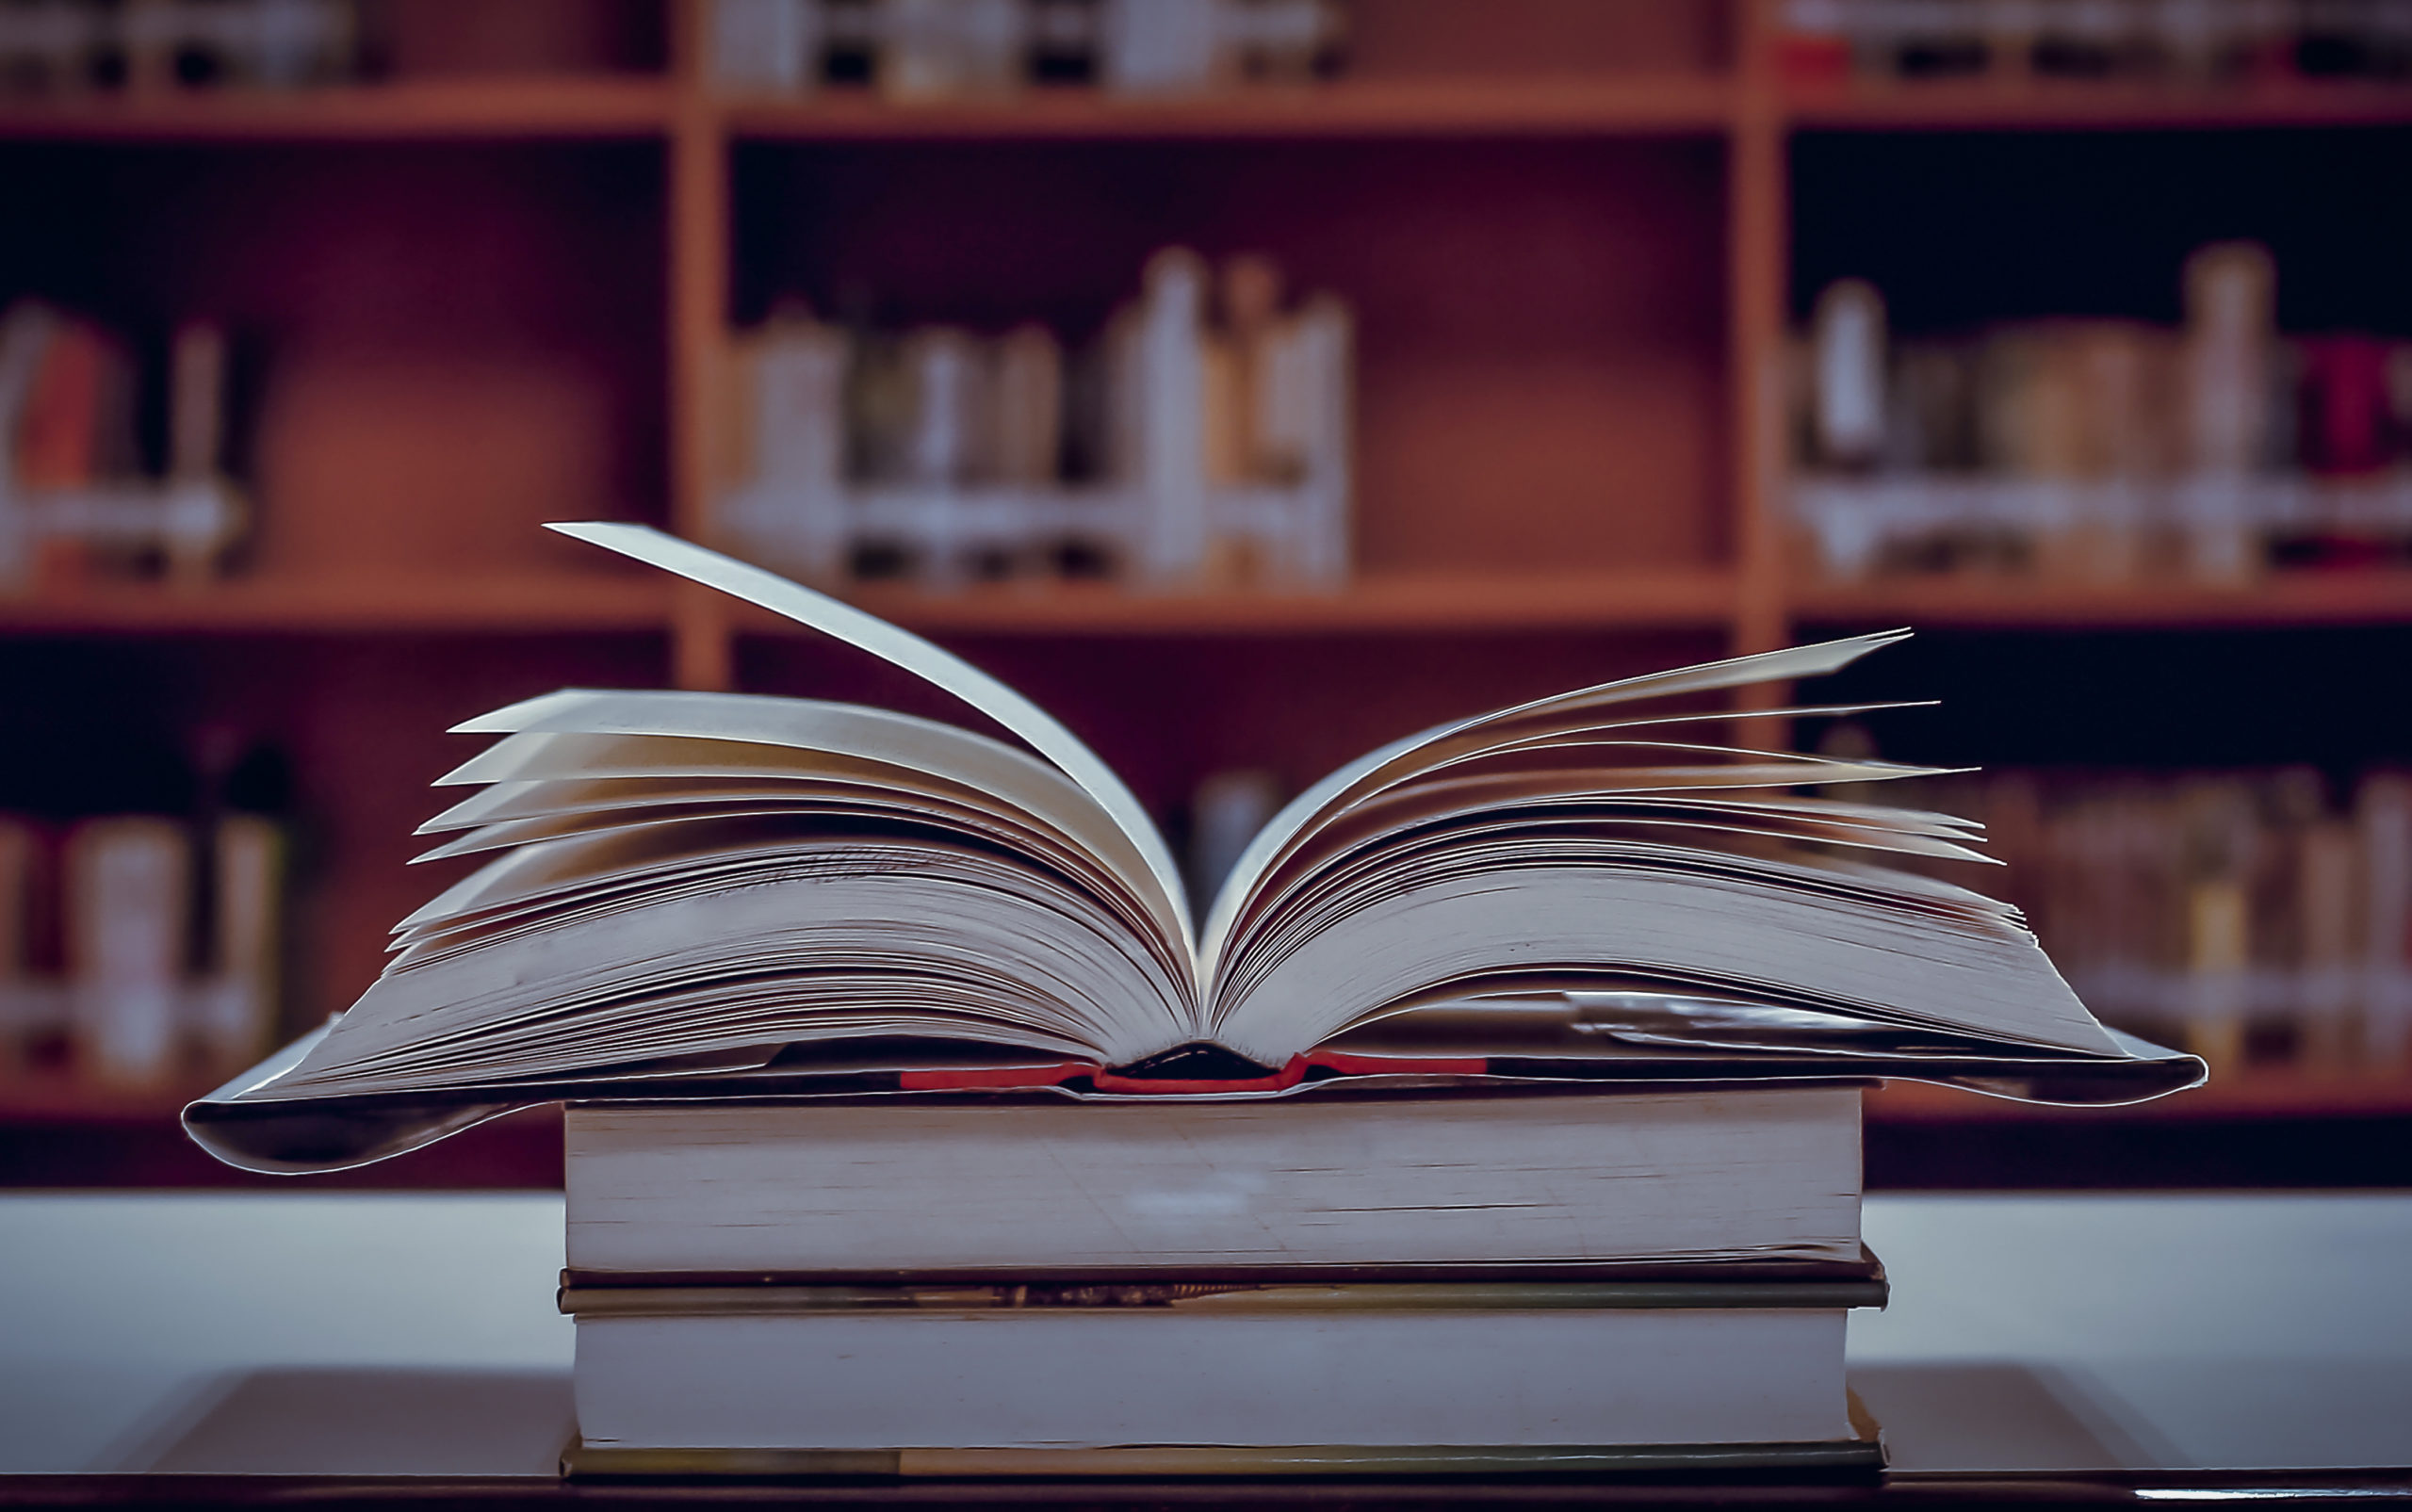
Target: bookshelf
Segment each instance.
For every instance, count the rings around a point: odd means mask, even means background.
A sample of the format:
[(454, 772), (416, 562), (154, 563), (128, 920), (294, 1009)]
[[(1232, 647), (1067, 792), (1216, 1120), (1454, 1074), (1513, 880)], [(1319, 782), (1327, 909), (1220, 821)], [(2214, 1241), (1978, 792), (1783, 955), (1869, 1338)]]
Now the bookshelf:
[(1656, 571), (1523, 572), (1370, 571), (1342, 593), (1253, 592), (1133, 593), (1111, 588), (1073, 584), (1029, 591), (1009, 587), (944, 594), (895, 590), (865, 591), (856, 601), (888, 618), (929, 633), (1247, 636), (1328, 633), (1358, 634), (1612, 629), (1722, 629), (1732, 619), (1737, 586), (1732, 573), (1720, 569), (1672, 567)]
[[(1807, 630), (1900, 623), (1982, 634), (2335, 630), (2412, 624), (2412, 572), (2273, 576), (2248, 587), (2062, 588), (1957, 579), (1825, 586), (1802, 573), (1785, 516), (1785, 343), (1798, 317), (1799, 145), (1803, 138), (2307, 131), (2381, 136), (2412, 123), (2412, 88), (2280, 81), (2220, 90), (2103, 84), (1794, 83), (1774, 71), (1770, 7), (1749, 0), (1358, 0), (1349, 72), (1338, 81), (1153, 104), (1064, 89), (995, 103), (906, 106), (845, 89), (799, 100), (716, 94), (698, 76), (701, 1), (553, 0), (479, 25), (452, 0), (418, 0), (412, 30), (376, 81), (291, 93), (204, 92), (0, 101), (0, 165), (38, 229), (0, 254), (0, 296), (33, 290), (141, 326), (200, 309), (260, 336), (265, 365), (235, 385), (256, 528), (235, 574), (205, 585), (47, 582), (0, 602), (0, 675), (63, 700), (72, 677), (122, 699), (176, 689), (168, 722), (237, 723), (290, 750), (312, 854), (287, 1014), (299, 1025), (343, 1004), (375, 967), (385, 927), (443, 879), (400, 866), (430, 780), (469, 749), (435, 732), (479, 709), (569, 682), (846, 691), (859, 672), (746, 610), (604, 565), (532, 528), (543, 518), (615, 514), (700, 534), (714, 487), (713, 429), (725, 333), (793, 290), (825, 308), (871, 277), (900, 319), (1099, 321), (1155, 246), (1272, 252), (1299, 285), (1342, 290), (1360, 318), (1357, 577), (1333, 593), (1124, 592), (1086, 585), (933, 592), (866, 587), (859, 601), (1026, 682), (1169, 811), (1213, 764), (1269, 764), (1293, 783), (1400, 729), (1503, 697), (1688, 657), (1767, 649)], [(2230, 1112), (2412, 1111), (2412, 1071), (2380, 1087), (2261, 1077)], [(129, 1106), (19, 1071), (0, 1079), (0, 1117), (55, 1121)], [(1266, 686), (1296, 675), (1309, 707), (1352, 703), (1345, 728), (1317, 726)], [(1171, 679), (1203, 702), (1185, 715), (1157, 685)]]
[(349, 634), (552, 630), (660, 631), (668, 622), (670, 595), (663, 585), (595, 574), (421, 573), (290, 574), (244, 578), (188, 592), (163, 592), (150, 585), (85, 584), (73, 590), (0, 601), (0, 627), (12, 634), (139, 635), (156, 634)]
[(1712, 136), (1721, 133), (1734, 116), (1734, 90), (1726, 80), (1705, 76), (1570, 81), (1347, 83), (1260, 90), (1264, 97), (1136, 102), (1087, 97), (1042, 98), (984, 106), (915, 106), (869, 100), (728, 102), (722, 112), (730, 135), (741, 139), (813, 141), (1116, 139), (1122, 140), (1526, 138), (1566, 135)]
[(2412, 122), (2412, 103), (2398, 87), (2322, 81), (2263, 82), (2220, 89), (2090, 82), (2003, 84), (1914, 82), (1825, 89), (1790, 88), (1783, 104), (1787, 119), (1801, 129), (1937, 130), (1949, 129), (2077, 131), (2117, 129), (2183, 130), (2386, 125)]
[(1936, 627), (2137, 628), (2291, 627), (2401, 624), (2412, 618), (2412, 584), (2398, 575), (2371, 573), (2360, 575), (2290, 575), (2247, 587), (2161, 585), (2118, 588), (1997, 582), (1899, 583), (1806, 587), (1791, 600), (1797, 620), (1810, 625), (1899, 624)]
[(460, 138), (509, 140), (657, 139), (669, 128), (674, 94), (660, 78), (440, 78), (359, 85), (282, 93), (232, 90), (159, 98), (100, 96), (0, 105), (0, 138), (16, 141), (98, 142), (379, 141)]

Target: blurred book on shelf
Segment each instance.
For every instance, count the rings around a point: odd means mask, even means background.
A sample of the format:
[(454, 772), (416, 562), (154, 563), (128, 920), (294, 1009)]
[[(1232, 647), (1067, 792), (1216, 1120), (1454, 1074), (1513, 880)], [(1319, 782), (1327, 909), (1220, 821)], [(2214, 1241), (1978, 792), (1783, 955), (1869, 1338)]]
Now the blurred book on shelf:
[(1342, 0), (716, 0), (711, 11), (710, 55), (712, 82), (725, 92), (806, 94), (833, 86), (870, 86), (891, 101), (930, 102), (1001, 96), (1033, 86), (1093, 85), (1112, 93), (1140, 96), (1196, 94), (1254, 84), (1314, 79), (1338, 72), (1347, 29)]
[(1254, 768), (1227, 768), (1208, 772), (1197, 785), (1188, 806), (1184, 878), (1193, 906), (1203, 912), (1255, 837), (1279, 812), (1288, 795), (1273, 772)]
[(832, 325), (792, 302), (732, 341), (734, 413), (725, 418), (726, 488), (713, 514), (719, 538), (742, 556), (820, 581), (899, 580), (935, 589), (1017, 579), (1110, 577), (1160, 586), (1336, 586), (1347, 576), (1351, 471), (1352, 327), (1347, 308), (1327, 294), (1285, 305), (1277, 268), (1263, 257), (1235, 256), (1215, 275), (1198, 255), (1172, 248), (1149, 260), (1140, 297), (1118, 310), (1092, 347), (1069, 351), (1047, 327), (1026, 323), (993, 338), (946, 325), (896, 332)]
[(2412, 8), (2396, 0), (1788, 0), (1779, 10), (1775, 53), (1782, 73), (1798, 84), (1835, 83), (1847, 80), (2138, 81), (2211, 87), (2289, 77), (2404, 81), (2412, 78)]
[[(2021, 908), (2064, 977), (2107, 1023), (2192, 1050), (2226, 1076), (2275, 1070), (2315, 1077), (2399, 1079), (2412, 1071), (2412, 774), (2377, 768), (2339, 784), (2306, 767), (2270, 770), (2173, 772), (2006, 769), (1934, 779), (1928, 797), (1936, 808), (1982, 821), (2000, 871), (1986, 889)], [(1825, 742), (1837, 754), (1866, 751), (1847, 726)]]
[(90, 92), (227, 87), (286, 89), (340, 81), (353, 76), (361, 21), (352, 0), (15, 0), (0, 7), (0, 98), (57, 96)]
[(280, 1030), (288, 825), (249, 805), (281, 805), (281, 761), (268, 747), (255, 747), (204, 778), (205, 802), (190, 815), (121, 814), (58, 818), (0, 813), (0, 1082), (51, 1085), (135, 1099), (195, 1091), (256, 1058)]
[(1842, 280), (1823, 290), (1799, 360), (1801, 474), (1793, 483), (1793, 507), (1819, 577), (1842, 582), (1895, 574), (1988, 573), (2056, 582), (2114, 585), (2157, 580), (2236, 586), (2277, 568), (2412, 567), (2412, 344), (2358, 332), (2284, 337), (2275, 324), (2275, 268), (2267, 251), (2249, 242), (2202, 247), (2184, 268), (2185, 324), (2179, 329), (2099, 317), (2012, 323), (1969, 335), (1890, 338), (1881, 292), (1861, 280)]
[(98, 1083), (114, 1086), (164, 1085), (172, 1079), (190, 906), (191, 858), (188, 838), (179, 826), (164, 819), (129, 816), (86, 821), (68, 837), (63, 867), (69, 1037), (76, 1049), (77, 1069)]
[[(225, 333), (214, 323), (189, 322), (175, 330), (163, 361), (140, 363), (133, 345), (114, 332), (27, 299), (0, 313), (0, 442), (7, 448), (0, 471), (0, 594), (69, 588), (90, 577), (162, 577), (187, 583), (211, 577), (242, 530), (246, 512), (224, 472), (228, 358)], [(165, 391), (157, 473), (145, 465), (140, 424), (146, 386)]]

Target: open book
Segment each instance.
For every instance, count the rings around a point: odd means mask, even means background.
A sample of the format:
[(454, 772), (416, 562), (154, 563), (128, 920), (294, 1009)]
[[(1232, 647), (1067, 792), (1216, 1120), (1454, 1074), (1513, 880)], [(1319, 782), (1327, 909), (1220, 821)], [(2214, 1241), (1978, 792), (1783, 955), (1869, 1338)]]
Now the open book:
[(429, 822), (440, 855), (494, 858), (398, 925), (390, 966), (347, 1014), (187, 1113), (187, 1128), (222, 1158), (259, 1169), (330, 1168), (400, 1151), (518, 1105), (559, 1098), (1053, 1088), (1068, 1096), (1271, 1095), (1337, 1079), (1682, 1081), (1913, 1076), (2058, 1101), (2127, 1101), (2199, 1081), (2202, 1065), (2106, 1031), (2074, 996), (2012, 909), (1953, 884), (1876, 864), (1884, 854), (1980, 860), (1968, 821), (1815, 796), (1821, 786), (1916, 776), (1926, 768), (1725, 749), (1702, 739), (1731, 714), (1699, 695), (1832, 672), (1906, 632), (1863, 636), (1612, 682), (1441, 725), (1372, 752), (1315, 783), (1267, 823), (1195, 920), (1166, 844), (1122, 781), (1054, 718), (954, 656), (857, 610), (705, 548), (630, 524), (553, 528), (735, 595), (880, 656), (968, 703), (1024, 744), (869, 707), (722, 692), (560, 691), (460, 725), (504, 738), (442, 781), (481, 789)]

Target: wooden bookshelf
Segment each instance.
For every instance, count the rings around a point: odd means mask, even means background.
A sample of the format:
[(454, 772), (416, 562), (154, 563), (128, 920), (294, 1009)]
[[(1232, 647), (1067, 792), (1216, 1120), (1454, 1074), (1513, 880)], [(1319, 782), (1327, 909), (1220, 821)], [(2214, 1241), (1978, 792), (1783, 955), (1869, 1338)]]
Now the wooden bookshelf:
[(263, 575), (185, 588), (112, 583), (0, 600), (0, 633), (71, 635), (459, 633), (551, 631), (667, 631), (672, 595), (666, 584), (636, 578), (560, 573), (422, 575)]
[(236, 89), (126, 97), (104, 94), (0, 106), (0, 139), (156, 143), (170, 142), (404, 140), (432, 138), (572, 139), (656, 138), (668, 130), (673, 94), (660, 78), (472, 78), (396, 82), (276, 92)]
[[(2412, 572), (2275, 576), (2246, 587), (2042, 587), (2005, 579), (1817, 584), (1798, 567), (1786, 517), (1783, 349), (1795, 316), (1796, 147), (1803, 134), (2162, 132), (2412, 126), (2412, 89), (2298, 85), (2215, 92), (2115, 87), (1795, 86), (1773, 73), (1765, 0), (1359, 0), (1351, 71), (1334, 83), (1149, 104), (1069, 89), (930, 107), (839, 89), (798, 99), (724, 98), (697, 77), (702, 3), (544, 6), (593, 30), (465, 59), (422, 38), (386, 81), (287, 94), (201, 93), (0, 103), (0, 171), (32, 210), (0, 256), (0, 297), (34, 289), (139, 326), (199, 311), (268, 334), (272, 361), (244, 400), (261, 514), (245, 569), (195, 589), (103, 582), (0, 599), (0, 664), (60, 665), (58, 698), (88, 695), (87, 671), (187, 692), (174, 719), (255, 725), (310, 763), (322, 866), (296, 927), (310, 933), (291, 1012), (297, 1024), (346, 1003), (377, 967), (383, 933), (435, 880), (401, 868), (429, 779), (466, 752), (440, 730), (479, 707), (567, 681), (820, 691), (838, 676), (802, 640), (708, 594), (611, 572), (533, 527), (546, 518), (611, 514), (705, 533), (725, 333), (790, 290), (828, 306), (867, 283), (906, 318), (1097, 320), (1165, 243), (1273, 252), (1299, 285), (1340, 290), (1361, 312), (1359, 577), (1336, 593), (1015, 585), (947, 594), (865, 585), (859, 602), (1019, 675), (1071, 664), (1104, 680), (1038, 690), (1162, 804), (1177, 804), (1194, 758), (1299, 769), (1547, 677), (1611, 675), (1670, 657), (1768, 648), (1811, 627), (1902, 624), (1980, 632), (2412, 625)], [(2341, 1086), (2255, 1076), (2170, 1107), (2412, 1114), (2412, 1078)], [(1270, 701), (1294, 660), (1364, 706), (1363, 728), (1330, 729)], [(72, 1117), (84, 1094), (0, 1082), (0, 1116)], [(1880, 1117), (1984, 1117), (1982, 1098), (1886, 1093)], [(1148, 690), (1174, 676), (1214, 706), (1182, 723)]]
[(1924, 581), (1913, 578), (1845, 587), (1804, 586), (1791, 602), (1792, 616), (1801, 624), (1898, 624), (1938, 628), (2270, 628), (2412, 624), (2412, 572), (2307, 572), (2281, 573), (2236, 588), (2157, 583), (2120, 587), (2030, 583), (2013, 578), (1957, 577)]
[(2412, 124), (2412, 91), (2391, 85), (2296, 81), (2231, 88), (2155, 86), (2079, 81), (2050, 83), (1889, 82), (1785, 90), (1781, 108), (1794, 125), (1807, 129), (1934, 130), (2180, 130)]
[[(1946, 130), (2185, 130), (2412, 124), (2412, 89), (2381, 84), (2304, 83), (2225, 89), (2074, 83), (2036, 86), (1884, 83), (1802, 89), (1725, 73), (1517, 80), (1339, 82), (1163, 102), (1119, 100), (1077, 89), (1038, 89), (992, 101), (900, 106), (861, 88), (837, 87), (802, 98), (714, 95), (694, 103), (728, 138), (802, 140), (1312, 138), (1327, 138), (1729, 134), (1752, 118), (1775, 120), (1788, 129)], [(537, 77), (416, 80), (272, 92), (242, 89), (127, 96), (106, 93), (0, 105), (0, 139), (134, 141), (638, 138), (668, 136), (683, 109), (682, 91), (661, 77)]]
[(208, 1092), (215, 1083), (194, 1081), (179, 1085), (136, 1089), (99, 1085), (62, 1073), (18, 1070), (0, 1075), (0, 1138), (11, 1125), (63, 1126), (155, 1126), (173, 1123), (184, 1104)]
[(1496, 136), (1703, 135), (1724, 133), (1736, 117), (1736, 93), (1730, 81), (1711, 76), (1582, 80), (1350, 83), (1263, 89), (1237, 95), (1159, 102), (1117, 100), (1084, 90), (1040, 91), (990, 104), (930, 106), (888, 104), (860, 91), (832, 91), (816, 99), (725, 102), (719, 112), (732, 138), (800, 140), (1053, 139), (1313, 139), (1330, 138), (1454, 138)]
[(25, 1060), (13, 1058), (9, 1064), (0, 1064), (0, 1170), (10, 1163), (6, 1143), (12, 1131), (55, 1132), (154, 1140), (171, 1131), (180, 1136), (179, 1116), (183, 1107), (221, 1084), (232, 1072), (213, 1076), (201, 1065), (187, 1065), (162, 1081), (139, 1085), (115, 1084), (77, 1074), (73, 1067), (56, 1059)]
[[(999, 587), (948, 593), (863, 588), (849, 594), (856, 602), (900, 624), (930, 634), (1134, 636), (1235, 636), (1634, 629), (1723, 630), (1734, 615), (1736, 585), (1732, 574), (1715, 569), (1671, 569), (1660, 572), (1519, 573), (1467, 574), (1398, 572), (1368, 573), (1345, 590), (1331, 592), (1137, 592), (1100, 585)], [(741, 623), (748, 630), (772, 629), (785, 623), (748, 613)]]

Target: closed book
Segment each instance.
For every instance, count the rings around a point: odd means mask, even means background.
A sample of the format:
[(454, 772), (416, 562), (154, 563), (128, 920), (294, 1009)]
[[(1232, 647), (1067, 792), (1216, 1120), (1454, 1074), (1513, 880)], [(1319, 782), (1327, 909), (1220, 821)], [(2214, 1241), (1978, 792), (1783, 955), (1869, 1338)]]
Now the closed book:
[(1263, 1474), (1654, 1468), (1687, 1463), (1873, 1464), (1877, 1447), (1853, 1420), (1843, 1375), (1846, 1309), (1882, 1302), (1882, 1284), (1501, 1284), (1222, 1287), (566, 1289), (563, 1303), (578, 1318), (576, 1472)]
[(567, 1258), (576, 1276), (1197, 1272), (1220, 1276), (1306, 1267), (1533, 1268), (1746, 1260), (1848, 1267), (1859, 1264), (1860, 1090), (1850, 1085), (1644, 1092), (1358, 1092), (1339, 1083), (1298, 1097), (1086, 1101), (1052, 1097), (572, 1104), (566, 1117)]

